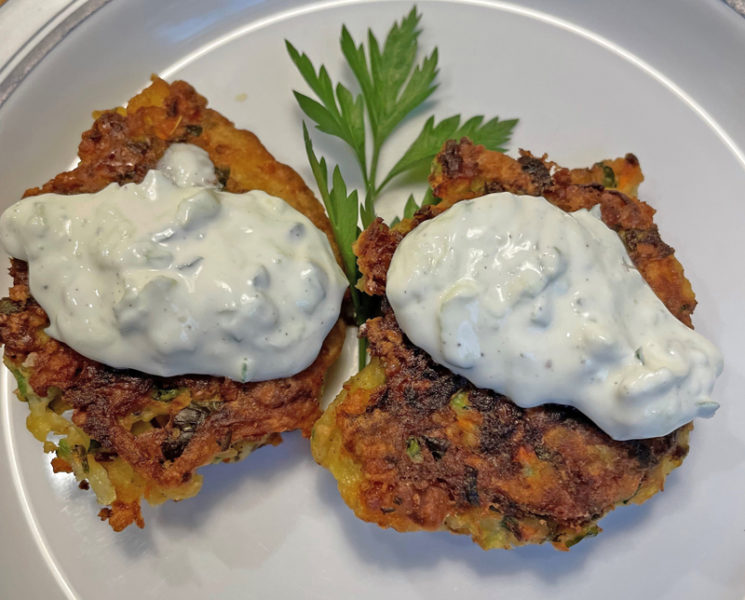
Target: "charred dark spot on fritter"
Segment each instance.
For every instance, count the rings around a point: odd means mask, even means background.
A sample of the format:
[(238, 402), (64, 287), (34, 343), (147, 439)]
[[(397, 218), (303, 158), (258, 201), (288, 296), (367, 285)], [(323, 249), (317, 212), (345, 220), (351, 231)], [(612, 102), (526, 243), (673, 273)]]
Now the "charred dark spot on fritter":
[[(385, 398), (386, 407), (390, 401), (394, 406), (399, 402), (403, 403), (409, 410), (423, 414), (429, 414), (442, 408), (448, 404), (452, 395), (461, 387), (462, 378), (455, 376), (444, 368), (434, 365), (430, 359), (404, 338), (404, 342), (400, 348), (402, 363), (398, 372), (389, 374), (390, 378), (387, 389), (392, 398)], [(385, 329), (403, 335), (388, 304), (384, 303), (382, 324)], [(370, 348), (374, 355), (377, 351), (376, 346), (373, 342)], [(364, 331), (366, 335), (370, 330), (370, 321)], [(409, 384), (416, 381), (416, 385)]]
[(546, 404), (541, 407), (542, 415), (546, 422), (561, 424), (569, 427), (574, 426), (579, 426), (597, 429), (596, 425), (585, 415), (580, 411), (574, 407), (555, 404)]
[(500, 523), (501, 527), (512, 533), (518, 541), (522, 540), (523, 536), (521, 531), (519, 522), (517, 518), (511, 515), (505, 515), (502, 519)]
[(486, 181), (484, 189), (486, 194), (499, 193), (505, 191), (504, 186), (500, 182), (491, 180), (493, 181)]
[(169, 117), (175, 117), (179, 115), (179, 103), (177, 97), (171, 97), (166, 100), (165, 105), (166, 112)]
[(440, 200), (436, 198), (436, 201), (432, 204), (428, 204), (423, 206), (417, 210), (412, 218), (417, 225), (423, 222), (432, 218), (436, 215), (435, 210), (436, 205)]
[(126, 147), (128, 151), (137, 156), (141, 157), (145, 157), (148, 153), (150, 151), (151, 145), (148, 141), (136, 140), (126, 142)]
[(617, 198), (621, 201), (623, 205), (632, 207), (636, 209), (636, 204), (632, 198), (621, 192), (617, 190), (613, 190), (605, 189), (605, 193), (613, 196)]
[(209, 412), (208, 410), (202, 407), (194, 405), (190, 405), (180, 411), (174, 418), (174, 425), (180, 429), (183, 432), (193, 433), (204, 421)]
[(145, 141), (128, 141), (124, 147), (120, 151), (119, 156), (112, 156), (112, 159), (118, 160), (119, 164), (116, 175), (118, 183), (123, 184), (133, 182), (140, 182), (150, 169), (150, 165), (145, 160), (151, 150), (150, 144)]
[(219, 167), (215, 166), (215, 174), (219, 185), (224, 188), (227, 184), (230, 177), (230, 167)]
[(624, 158), (627, 163), (633, 167), (638, 167), (639, 165), (639, 161), (637, 157), (632, 153), (627, 153)]
[(218, 442), (219, 447), (220, 451), (224, 451), (228, 449), (232, 442), (233, 431), (228, 431)]
[(678, 460), (682, 461), (687, 455), (689, 451), (689, 447), (678, 444), (675, 444), (671, 456), (672, 460), (678, 461)]
[(535, 157), (526, 155), (522, 155), (518, 160), (523, 172), (530, 176), (533, 183), (536, 186), (538, 195), (542, 194), (545, 189), (551, 185), (552, 181), (551, 174), (543, 161)]
[(174, 427), (172, 435), (161, 444), (161, 450), (166, 460), (174, 460), (181, 455), (191, 439), (194, 435), (198, 427), (202, 425), (209, 414), (207, 409), (195, 405), (191, 405), (178, 412), (173, 420)]
[(661, 457), (672, 450), (673, 452), (673, 458), (678, 458), (682, 459), (688, 453), (688, 448), (677, 444), (676, 439), (675, 432), (662, 437), (639, 440), (631, 440), (626, 442), (629, 453), (639, 464), (643, 469), (657, 464)]
[[(152, 388), (152, 378), (142, 377), (135, 371), (127, 370), (119, 370), (104, 366), (97, 363), (85, 362), (78, 372), (76, 378), (67, 391), (67, 399), (75, 409), (87, 409), (98, 405), (106, 423), (112, 419), (124, 416), (133, 410), (142, 407), (143, 397), (148, 396)], [(98, 435), (88, 433), (94, 438), (102, 441)]]
[(464, 488), (463, 492), (465, 498), (468, 503), (474, 506), (480, 505), (480, 499), (478, 489), (478, 470), (470, 465), (465, 466)]
[(9, 273), (13, 280), (14, 285), (19, 285), (28, 287), (28, 265), (26, 262), (16, 258), (11, 258), (10, 261)]
[(458, 389), (452, 377), (449, 377), (445, 374), (437, 374), (436, 379), (430, 379), (430, 385), (426, 387), (426, 392), (417, 394), (417, 409), (426, 412), (433, 412), (440, 409), (449, 404), (450, 398)]
[(627, 249), (631, 253), (636, 252), (639, 245), (649, 245), (654, 247), (656, 251), (655, 254), (657, 258), (663, 258), (674, 254), (674, 249), (670, 246), (661, 240), (658, 229), (656, 226), (648, 229), (627, 229), (619, 232), (622, 239)]
[[(512, 440), (515, 433), (524, 421), (524, 410), (514, 405), (508, 398), (481, 390), (474, 390), (469, 393), (469, 400), (473, 406), (482, 412), (483, 422), (480, 428), (480, 447), (482, 452), (486, 454), (503, 453), (513, 445)], [(483, 396), (491, 396), (491, 402), (486, 402)]]
[(96, 462), (101, 463), (109, 462), (115, 459), (118, 455), (112, 450), (101, 447), (95, 451), (94, 456)]
[(653, 455), (648, 445), (643, 440), (633, 440), (628, 444), (629, 452), (638, 462), (641, 467), (648, 467), (652, 462)]
[(443, 151), (439, 154), (437, 158), (443, 170), (443, 173), (448, 176), (456, 176), (461, 172), (463, 164), (463, 158), (460, 153), (460, 146), (458, 142), (454, 140), (448, 140), (445, 144)]
[(447, 438), (431, 437), (423, 434), (422, 438), (427, 448), (430, 452), (435, 461), (441, 460), (450, 446), (450, 442)]
[(186, 125), (185, 129), (188, 136), (194, 137), (198, 137), (202, 134), (203, 130), (202, 126), (198, 125), (194, 125), (190, 124), (191, 125)]
[(13, 314), (20, 312), (23, 310), (22, 304), (14, 301), (9, 298), (2, 298), (0, 301), (0, 314), (6, 315)]
[(370, 413), (376, 410), (388, 410), (390, 403), (390, 397), (388, 388), (385, 387), (372, 393), (370, 404), (366, 408), (366, 412)]
[(403, 387), (402, 391), (402, 395), (403, 399), (409, 407), (415, 409), (424, 408), (424, 404), (419, 401), (419, 396), (412, 386), (407, 385)]
[(470, 404), (477, 410), (484, 413), (488, 412), (492, 410), (505, 400), (505, 397), (501, 395), (491, 391), (479, 388), (474, 388), (469, 385), (471, 388), (468, 393), (468, 399)]

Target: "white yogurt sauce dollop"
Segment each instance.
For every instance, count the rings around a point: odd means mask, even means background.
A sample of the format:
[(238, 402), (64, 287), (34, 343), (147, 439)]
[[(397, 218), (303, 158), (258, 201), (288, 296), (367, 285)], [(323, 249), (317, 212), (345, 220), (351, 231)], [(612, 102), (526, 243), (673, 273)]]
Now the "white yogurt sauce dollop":
[(83, 355), (116, 368), (130, 368), (160, 376), (192, 373), (225, 376), (238, 381), (258, 381), (293, 375), (312, 364), (337, 317), (347, 283), (325, 235), (311, 221), (282, 200), (260, 191), (232, 195), (212, 187), (215, 183), (214, 168), (206, 152), (192, 145), (173, 144), (155, 170), (151, 170), (140, 184), (110, 185), (96, 194), (65, 195), (47, 194), (27, 198), (10, 207), (0, 218), (0, 237), (8, 253), (29, 263), (29, 290), (51, 318), (47, 334), (64, 342)]
[(523, 408), (552, 402), (576, 407), (612, 437), (619, 440), (648, 438), (667, 434), (697, 416), (711, 416), (719, 405), (710, 398), (715, 379), (722, 370), (722, 356), (709, 341), (677, 320), (660, 301), (632, 263), (618, 235), (586, 209), (567, 214), (543, 199), (502, 193), (458, 203), (435, 218), (418, 226), (404, 238), (394, 254), (387, 276), (387, 296), (403, 332), (436, 361), (480, 386), (506, 395)]

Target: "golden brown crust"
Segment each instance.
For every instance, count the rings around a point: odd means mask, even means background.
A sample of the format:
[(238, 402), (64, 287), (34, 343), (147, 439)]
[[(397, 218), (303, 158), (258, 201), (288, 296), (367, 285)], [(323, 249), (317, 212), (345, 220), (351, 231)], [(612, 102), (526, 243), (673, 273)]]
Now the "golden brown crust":
[[(280, 443), (280, 432), (300, 429), (307, 437), (320, 413), (319, 402), (326, 372), (339, 355), (344, 339), (344, 325), (340, 320), (330, 332), (316, 360), (302, 372), (287, 378), (243, 384), (224, 378), (203, 376), (155, 377), (136, 372), (116, 370), (86, 358), (43, 333), (48, 323), (46, 314), (29, 294), (26, 263), (13, 259), (10, 269), (14, 284), (0, 314), (0, 339), (5, 345), (5, 362), (27, 381), (32, 393), (41, 398), (56, 397), (52, 404), (58, 409), (72, 408), (72, 422), (96, 443), (89, 448), (73, 448), (86, 468), (94, 461), (111, 471), (110, 464), (125, 472), (120, 479), (137, 478), (140, 489), (159, 488), (156, 500), (169, 495), (168, 489), (181, 489), (193, 479), (197, 468), (216, 459), (240, 457), (248, 446)], [(327, 235), (338, 254), (324, 210), (295, 171), (275, 160), (251, 132), (236, 129), (230, 121), (206, 106), (206, 101), (184, 82), (169, 83), (155, 78), (150, 87), (130, 100), (127, 109), (100, 112), (91, 129), (83, 134), (79, 150), (80, 164), (72, 171), (60, 174), (41, 187), (28, 190), (26, 196), (49, 192), (68, 194), (98, 191), (113, 181), (121, 184), (140, 181), (172, 142), (190, 142), (207, 150), (228, 190), (236, 193), (258, 188), (282, 198), (309, 217)], [(118, 531), (132, 522), (142, 525), (138, 494), (124, 484), (118, 487), (116, 500), (100, 514)], [(57, 457), (57, 465), (74, 460)], [(126, 465), (135, 471), (131, 478)]]
[[(590, 169), (565, 170), (543, 157), (537, 158), (525, 150), (517, 160), (497, 152), (491, 152), (464, 139), (459, 143), (448, 141), (434, 161), (430, 181), (434, 194), (442, 200), (439, 204), (424, 207), (409, 220), (404, 220), (391, 230), (379, 219), (362, 233), (355, 246), (363, 276), (361, 288), (372, 295), (384, 295), (385, 275), (396, 247), (405, 233), (420, 223), (439, 214), (457, 201), (473, 198), (497, 191), (506, 191), (521, 195), (541, 195), (562, 210), (571, 211), (600, 205), (603, 221), (620, 235), (630, 256), (641, 273), (670, 311), (686, 325), (691, 326), (691, 316), (696, 304), (695, 295), (672, 248), (661, 240), (658, 229), (653, 220), (654, 209), (632, 195), (643, 178), (638, 161), (633, 155), (611, 161), (605, 161)], [(612, 170), (614, 184), (622, 187), (607, 189), (599, 182), (608, 177), (603, 168)]]
[(58, 175), (41, 187), (28, 189), (24, 196), (46, 193), (72, 194), (96, 192), (112, 182), (122, 184), (141, 181), (145, 175), (157, 162), (171, 143), (180, 142), (192, 143), (207, 151), (218, 172), (224, 173), (226, 191), (237, 193), (258, 189), (283, 199), (306, 216), (320, 229), (326, 233), (338, 257), (338, 252), (329, 221), (322, 206), (298, 174), (290, 167), (277, 161), (251, 131), (235, 129), (232, 122), (219, 113), (207, 107), (207, 101), (183, 80), (170, 84), (154, 76), (151, 85), (129, 101), (126, 109), (121, 108), (99, 112), (91, 129), (83, 133), (78, 152), (81, 162), (72, 170)]
[[(318, 461), (334, 472), (345, 500), (360, 518), (400, 530), (445, 529), (470, 535), (485, 548), (551, 541), (558, 549), (566, 549), (581, 538), (598, 532), (596, 521), (619, 504), (643, 501), (661, 489), (667, 472), (681, 463), (687, 452), (688, 425), (662, 438), (621, 442), (610, 438), (577, 410), (552, 404), (523, 410), (502, 395), (474, 387), (467, 380), (434, 363), (426, 353), (409, 342), (400, 329), (390, 307), (383, 300), (383, 316), (367, 321), (360, 333), (368, 339), (372, 363), (351, 381), (314, 428), (312, 449)], [(518, 161), (464, 141), (448, 143), (436, 159), (431, 182), (442, 203), (425, 207), (390, 230), (380, 219), (363, 232), (355, 247), (363, 277), (362, 287), (368, 294), (384, 295), (388, 264), (404, 233), (464, 198), (500, 191), (543, 196), (566, 211), (600, 205), (603, 220), (621, 236), (631, 256), (650, 285), (680, 320), (689, 324), (695, 300), (670, 247), (661, 241), (652, 217), (655, 211), (632, 196), (643, 176), (634, 155), (582, 169), (568, 170), (523, 151)], [(620, 187), (607, 190), (602, 180)]]
[[(390, 308), (384, 303), (383, 316), (368, 321), (362, 332), (368, 341), (371, 356), (377, 358), (385, 374), (385, 383), (370, 391), (352, 387), (346, 399), (336, 407), (333, 426), (342, 439), (342, 450), (358, 464), (365, 477), (356, 492), (356, 513), (363, 519), (400, 530), (441, 529), (449, 516), (466, 513), (511, 520), (516, 543), (542, 542), (581, 532), (618, 504), (629, 501), (644, 486), (650, 473), (666, 458), (679, 463), (687, 452), (687, 427), (662, 438), (624, 442), (612, 440), (575, 409), (551, 405), (522, 410), (504, 396), (478, 388), (433, 362), (426, 353), (411, 344), (401, 331)], [(520, 525), (533, 518), (544, 519), (546, 527), (539, 537)], [(321, 443), (321, 435), (316, 430), (313, 445)]]

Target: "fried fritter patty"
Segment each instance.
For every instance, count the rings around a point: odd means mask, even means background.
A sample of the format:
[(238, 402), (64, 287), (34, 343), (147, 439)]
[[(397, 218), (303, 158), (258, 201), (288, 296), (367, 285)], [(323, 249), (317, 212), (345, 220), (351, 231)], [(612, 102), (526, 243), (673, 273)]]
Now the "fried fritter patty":
[[(84, 357), (43, 333), (49, 318), (29, 293), (27, 263), (13, 258), (10, 271), (14, 283), (8, 298), (0, 300), (0, 339), (5, 345), (4, 361), (17, 378), (19, 397), (30, 405), (29, 428), (45, 446), (45, 450), (57, 452), (53, 464), (56, 471), (73, 471), (84, 487), (89, 482), (101, 503), (110, 506), (99, 513), (117, 532), (133, 522), (143, 527), (139, 504), (142, 497), (153, 503), (195, 495), (202, 480), (195, 469), (211, 462), (238, 460), (259, 446), (281, 442), (280, 432), (300, 429), (307, 436), (320, 413), (319, 402), (327, 369), (339, 355), (344, 337), (341, 320), (329, 333), (315, 362), (293, 377), (243, 384), (221, 377), (199, 376), (155, 377), (138, 372), (114, 369)], [(79, 150), (80, 164), (72, 171), (60, 174), (41, 187), (28, 190), (26, 196), (49, 192), (64, 194), (95, 192), (112, 183), (140, 182), (172, 142), (190, 142), (208, 151), (224, 189), (233, 193), (259, 189), (284, 199), (326, 233), (339, 256), (324, 210), (296, 172), (275, 160), (251, 132), (236, 129), (230, 121), (206, 106), (206, 100), (185, 82), (168, 83), (155, 77), (151, 85), (129, 101), (127, 107), (99, 113), (91, 129), (83, 134)], [(50, 433), (63, 436), (56, 444), (47, 439)]]
[[(575, 409), (553, 404), (523, 410), (503, 395), (477, 387), (432, 361), (429, 355), (409, 342), (384, 299), (381, 317), (369, 320), (360, 332), (368, 340), (372, 363), (350, 380), (314, 428), (311, 446), (316, 461), (333, 471), (344, 499), (360, 518), (402, 531), (442, 529), (469, 535), (485, 549), (550, 541), (563, 551), (586, 536), (598, 533), (597, 520), (619, 504), (643, 502), (662, 488), (666, 475), (681, 463), (688, 450), (689, 424), (662, 438), (616, 442)], [(384, 297), (386, 273), (395, 248), (407, 232), (460, 200), (498, 191), (542, 196), (566, 211), (600, 204), (604, 222), (619, 233), (637, 267), (674, 315), (689, 326), (695, 299), (671, 248), (662, 242), (652, 220), (653, 210), (634, 196), (642, 175), (635, 156), (599, 163), (588, 169), (568, 170), (525, 152), (516, 160), (465, 141), (448, 143), (435, 161), (430, 182), (441, 203), (423, 209), (391, 230), (379, 219), (362, 234), (355, 247), (363, 277), (361, 287), (370, 294)]]

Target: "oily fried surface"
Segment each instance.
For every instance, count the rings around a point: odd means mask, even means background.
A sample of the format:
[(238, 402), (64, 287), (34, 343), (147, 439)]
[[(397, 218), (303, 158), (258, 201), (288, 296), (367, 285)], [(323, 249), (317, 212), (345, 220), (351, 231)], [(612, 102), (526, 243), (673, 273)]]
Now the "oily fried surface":
[[(116, 370), (88, 359), (44, 333), (48, 317), (29, 293), (27, 264), (13, 259), (10, 272), (14, 282), (7, 299), (0, 301), (0, 339), (5, 345), (5, 361), (19, 381), (19, 395), (30, 404), (29, 428), (43, 442), (50, 432), (68, 436), (57, 446), (46, 441), (46, 450), (56, 449), (55, 471), (72, 469), (80, 479), (89, 479), (101, 503), (112, 505), (101, 513), (117, 531), (134, 522), (142, 526), (138, 500), (143, 496), (151, 502), (187, 497), (197, 492), (202, 478), (194, 470), (210, 462), (238, 459), (260, 445), (280, 443), (280, 432), (301, 429), (306, 436), (320, 413), (319, 400), (326, 372), (340, 352), (344, 335), (341, 321), (332, 329), (314, 363), (293, 377), (243, 384), (221, 377), (198, 376), (156, 377), (133, 371)], [(207, 150), (226, 189), (236, 193), (258, 188), (286, 200), (326, 232), (336, 250), (324, 210), (295, 171), (275, 160), (251, 132), (236, 129), (231, 122), (206, 106), (206, 101), (184, 82), (167, 83), (155, 78), (152, 85), (131, 100), (126, 108), (100, 113), (91, 129), (83, 134), (79, 150), (80, 164), (70, 172), (60, 174), (40, 188), (28, 190), (26, 196), (49, 192), (68, 194), (97, 191), (112, 182), (139, 182), (172, 142), (191, 142)], [(71, 423), (60, 415), (72, 408)]]
[[(445, 529), (470, 535), (485, 549), (549, 541), (561, 550), (598, 531), (597, 520), (620, 503), (642, 502), (661, 489), (666, 476), (686, 456), (689, 425), (661, 438), (619, 442), (610, 438), (577, 410), (552, 404), (524, 410), (494, 391), (476, 388), (465, 379), (434, 363), (426, 353), (409, 342), (398, 326), (391, 308), (383, 301), (383, 316), (367, 321), (361, 332), (368, 340), (372, 363), (346, 384), (344, 390), (314, 428), (312, 447), (316, 459), (335, 474), (343, 497), (360, 518), (400, 530)], [(463, 198), (503, 189), (518, 194), (542, 195), (565, 210), (600, 204), (604, 221), (620, 235), (651, 286), (680, 320), (689, 323), (695, 301), (681, 270), (668, 271), (673, 250), (661, 241), (649, 207), (632, 196), (643, 176), (633, 155), (571, 172), (524, 152), (519, 161), (465, 142), (449, 144), (437, 158), (431, 180), (435, 194), (443, 198), (440, 204), (426, 207), (391, 231), (379, 220), (364, 232), (356, 244), (365, 290), (374, 295), (385, 295), (385, 274), (394, 250), (406, 232)], [(605, 189), (602, 180), (628, 192)]]
[(661, 489), (666, 474), (681, 462), (687, 451), (688, 426), (661, 438), (626, 442), (614, 441), (574, 409), (552, 405), (523, 410), (496, 392), (480, 389), (432, 361), (427, 354), (411, 344), (400, 330), (389, 306), (381, 317), (368, 321), (364, 330), (374, 362), (347, 384), (341, 395), (319, 420), (313, 431), (312, 448), (315, 458), (336, 476), (343, 497), (360, 518), (402, 531), (446, 529), (471, 535), (485, 549), (550, 541), (563, 550), (586, 535), (599, 532), (595, 521), (619, 503), (640, 502)]

